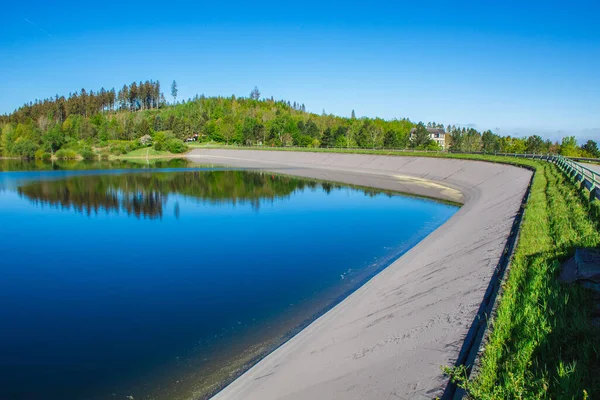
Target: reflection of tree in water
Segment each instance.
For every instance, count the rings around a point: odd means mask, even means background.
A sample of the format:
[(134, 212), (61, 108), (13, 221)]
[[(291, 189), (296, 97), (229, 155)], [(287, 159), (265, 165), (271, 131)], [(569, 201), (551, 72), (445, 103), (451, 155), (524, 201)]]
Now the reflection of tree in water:
[[(104, 209), (107, 213), (124, 211), (129, 215), (154, 219), (162, 217), (169, 194), (175, 193), (215, 204), (226, 203), (230, 204), (249, 203), (253, 208), (259, 209), (261, 201), (272, 201), (278, 198), (285, 198), (295, 191), (306, 187), (315, 188), (322, 185), (327, 193), (340, 186), (328, 183), (320, 184), (313, 181), (284, 176), (273, 175), (261, 172), (239, 171), (194, 171), (190, 172), (164, 173), (156, 172), (115, 175), (79, 176), (57, 181), (40, 181), (19, 187), (18, 193), (35, 203), (46, 204), (57, 207), (70, 208), (89, 215)], [(178, 218), (179, 205), (175, 204), (174, 211)]]
[(118, 169), (122, 168), (126, 169), (153, 168), (184, 168), (190, 166), (190, 162), (184, 159), (152, 160), (118, 160), (102, 161), (98, 160), (92, 161), (66, 160), (45, 161), (39, 160), (32, 161), (17, 159), (0, 159), (0, 171), (41, 171), (64, 170), (87, 170), (110, 169)]

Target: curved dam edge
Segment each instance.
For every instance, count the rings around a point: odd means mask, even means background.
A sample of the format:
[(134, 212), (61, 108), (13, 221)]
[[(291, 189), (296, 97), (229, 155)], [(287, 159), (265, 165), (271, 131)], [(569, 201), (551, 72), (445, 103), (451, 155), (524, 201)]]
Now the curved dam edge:
[(196, 149), (187, 156), (191, 161), (250, 168), (259, 168), (270, 171), (405, 192), (464, 203), (460, 210), (443, 225), (345, 299), (252, 367), (214, 397), (220, 399), (298, 399), (431, 398), (443, 395), (447, 381), (439, 367), (454, 365), (501, 257), (532, 176), (530, 170), (501, 164), (452, 159), (329, 153), (285, 152), (246, 150)]

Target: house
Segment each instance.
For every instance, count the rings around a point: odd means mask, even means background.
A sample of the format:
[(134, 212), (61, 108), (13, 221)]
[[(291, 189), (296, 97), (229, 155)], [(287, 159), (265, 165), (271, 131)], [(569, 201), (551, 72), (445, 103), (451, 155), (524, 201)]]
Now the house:
[[(427, 128), (427, 130), (431, 139), (435, 141), (442, 149), (446, 148), (446, 138), (445, 130), (442, 128)], [(414, 136), (417, 128), (412, 128), (410, 132), (410, 136), (411, 140)]]

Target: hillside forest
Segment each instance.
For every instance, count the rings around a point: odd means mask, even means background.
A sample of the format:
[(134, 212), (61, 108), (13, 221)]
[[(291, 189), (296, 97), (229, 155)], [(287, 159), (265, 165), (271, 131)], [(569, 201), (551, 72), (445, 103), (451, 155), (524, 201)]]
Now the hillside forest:
[(167, 102), (158, 81), (147, 81), (125, 85), (121, 89), (79, 90), (66, 96), (58, 96), (25, 104), (10, 114), (0, 116), (0, 154), (5, 157), (36, 159), (104, 158), (113, 155), (125, 155), (141, 148), (152, 148), (157, 154), (180, 153), (187, 151), (187, 142), (251, 146), (339, 147), (344, 148), (441, 150), (429, 136), (426, 128), (444, 128), (449, 151), (524, 153), (555, 153), (567, 156), (600, 158), (600, 153), (596, 142), (590, 140), (580, 145), (573, 136), (564, 137), (560, 142), (553, 142), (536, 135), (521, 138), (498, 135), (489, 130), (480, 132), (472, 128), (439, 124), (435, 122), (419, 123), (404, 119), (357, 118), (354, 112), (348, 117), (307, 112), (304, 104), (262, 97), (256, 86), (247, 97), (207, 97), (200, 95), (181, 101), (177, 100), (177, 84), (174, 80), (170, 87), (172, 102)]

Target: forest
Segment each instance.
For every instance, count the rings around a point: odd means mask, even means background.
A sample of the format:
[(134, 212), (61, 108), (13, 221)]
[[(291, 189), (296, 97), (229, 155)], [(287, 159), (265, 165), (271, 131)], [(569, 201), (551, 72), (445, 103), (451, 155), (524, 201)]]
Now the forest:
[(429, 136), (426, 128), (443, 128), (446, 132), (447, 149), (451, 151), (525, 153), (555, 153), (567, 156), (600, 157), (600, 151), (593, 140), (580, 145), (573, 136), (563, 138), (559, 144), (536, 135), (520, 138), (498, 135), (489, 130), (480, 132), (472, 128), (448, 126), (434, 122), (416, 123), (406, 119), (357, 118), (353, 110), (350, 117), (341, 117), (323, 112), (319, 114), (307, 112), (304, 104), (262, 97), (256, 86), (247, 97), (206, 97), (202, 95), (182, 101), (177, 100), (177, 83), (173, 81), (170, 88), (173, 102), (167, 103), (159, 81), (146, 81), (123, 86), (120, 90), (102, 88), (96, 91), (82, 89), (66, 96), (57, 96), (25, 104), (10, 114), (0, 116), (0, 152), (1, 156), (34, 159), (94, 159), (128, 154), (140, 148), (151, 147), (158, 153), (184, 153), (188, 147), (186, 142), (207, 142), (243, 146), (279, 146), (441, 150)]

